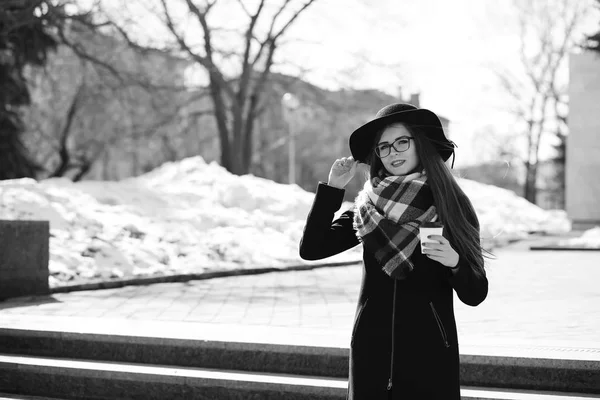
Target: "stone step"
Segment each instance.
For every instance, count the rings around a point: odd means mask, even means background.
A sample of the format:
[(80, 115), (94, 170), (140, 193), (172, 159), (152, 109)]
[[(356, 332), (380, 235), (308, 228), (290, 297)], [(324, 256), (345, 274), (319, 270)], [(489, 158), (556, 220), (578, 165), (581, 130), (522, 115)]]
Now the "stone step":
[(66, 400), (64, 399), (52, 398), (44, 396), (29, 396), (25, 395), (15, 394), (0, 393), (0, 400)]
[(477, 388), (461, 386), (461, 399), (464, 400), (581, 400), (598, 399), (600, 396), (559, 392), (549, 392), (522, 390), (508, 389), (481, 388)]
[(141, 364), (154, 364), (214, 369), (239, 370), (300, 375), (312, 375), (344, 378), (348, 376), (348, 349), (340, 348), (260, 343), (249, 343), (225, 341), (105, 334), (0, 328), (0, 352), (26, 356), (36, 356), (104, 361), (116, 361)]
[[(69, 332), (0, 328), (0, 352), (14, 355), (62, 358), (96, 361), (108, 361), (138, 364), (225, 370), (233, 370), (258, 373), (288, 374), (298, 376), (316, 376), (345, 379), (348, 375), (348, 348), (260, 343), (247, 343), (224, 341)], [(522, 349), (515, 349), (511, 352), (506, 349), (497, 349), (493, 352), (484, 349), (480, 354), (461, 354), (461, 384), (476, 387), (504, 387), (534, 390), (600, 394), (600, 359), (590, 352), (591, 357), (579, 359), (551, 358), (545, 353), (528, 354)], [(558, 356), (569, 356), (573, 354), (565, 353)]]
[(43, 395), (82, 400), (89, 398), (100, 399), (189, 399), (210, 399), (229, 400), (256, 399), (273, 400), (278, 399), (307, 400), (311, 399), (328, 400), (340, 400), (345, 398), (347, 381), (342, 379), (274, 374), (163, 366), (157, 366), (112, 362), (85, 361), (42, 357), (27, 357), (0, 355), (0, 392), (16, 392), (28, 395)]
[[(249, 399), (274, 400), (282, 398), (296, 400), (344, 400), (346, 395), (347, 380), (343, 379), (261, 373), (253, 373), (192, 368), (180, 368), (111, 362), (97, 362), (41, 357), (26, 357), (0, 354), (0, 393), (18, 393), (18, 395), (4, 395), (8, 400), (28, 399), (22, 396), (49, 396), (53, 398), (85, 400), (154, 398), (175, 400), (182, 399), (244, 400)], [(593, 398), (600, 398), (573, 394), (532, 391), (470, 388), (464, 387), (461, 399), (468, 400), (484, 399), (489, 400), (577, 400)]]

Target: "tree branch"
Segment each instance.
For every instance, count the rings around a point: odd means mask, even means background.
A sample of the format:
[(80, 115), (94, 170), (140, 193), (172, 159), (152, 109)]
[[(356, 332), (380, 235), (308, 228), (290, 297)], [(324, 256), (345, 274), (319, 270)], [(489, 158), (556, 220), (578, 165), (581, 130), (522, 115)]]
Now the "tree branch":
[[(303, 11), (307, 9), (310, 5), (314, 3), (315, 0), (309, 0), (296, 12), (272, 39), (276, 40), (283, 35), (283, 33), (287, 30)], [(288, 3), (288, 0), (286, 0), (286, 2), (284, 5)], [(283, 10), (283, 6), (281, 10), (282, 12)]]
[[(238, 3), (243, 10), (247, 16), (251, 18), (251, 14), (248, 10), (244, 4), (242, 0), (237, 0)], [(263, 4), (262, 0), (261, 3), (260, 7), (262, 7), (262, 2)]]
[[(192, 57), (192, 59), (206, 68), (210, 75), (216, 82), (230, 97), (234, 98), (234, 93), (232, 89), (221, 73), (216, 67), (209, 56), (211, 54), (212, 50), (206, 56), (202, 56), (192, 50), (183, 37), (176, 29), (165, 0), (160, 0), (163, 7), (163, 10), (166, 21), (165, 21), (169, 30), (173, 35), (180, 47), (188, 54)], [(202, 13), (190, 0), (185, 1), (193, 7), (191, 11), (200, 18), (200, 22), (203, 26), (203, 29), (208, 29)], [(207, 47), (205, 39), (205, 50)], [(202, 20), (204, 20), (204, 24), (202, 24)], [(210, 43), (208, 47), (210, 50)]]
[(125, 82), (120, 72), (111, 65), (85, 51), (79, 43), (75, 43), (70, 41), (64, 31), (63, 27), (58, 28), (58, 33), (62, 43), (69, 47), (79, 58), (84, 60), (89, 61), (96, 65), (100, 66), (107, 71), (121, 83)]

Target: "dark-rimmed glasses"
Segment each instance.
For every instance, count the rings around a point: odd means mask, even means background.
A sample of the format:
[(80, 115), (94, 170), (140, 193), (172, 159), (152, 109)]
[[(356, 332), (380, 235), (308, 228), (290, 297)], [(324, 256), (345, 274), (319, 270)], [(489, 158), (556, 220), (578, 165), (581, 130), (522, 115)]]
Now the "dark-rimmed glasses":
[(379, 158), (384, 158), (390, 155), (392, 146), (397, 152), (403, 152), (407, 151), (410, 147), (410, 140), (415, 138), (405, 136), (401, 136), (393, 141), (392, 144), (385, 143), (379, 144), (375, 147), (375, 152)]

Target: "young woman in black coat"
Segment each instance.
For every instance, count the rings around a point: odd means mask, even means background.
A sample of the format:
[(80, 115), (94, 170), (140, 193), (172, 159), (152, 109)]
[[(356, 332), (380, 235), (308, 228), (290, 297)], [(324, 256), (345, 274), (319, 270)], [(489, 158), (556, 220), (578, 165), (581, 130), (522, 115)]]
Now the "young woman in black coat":
[[(478, 219), (471, 203), (459, 186), (445, 163), (454, 152), (454, 143), (446, 139), (439, 119), (433, 112), (406, 104), (392, 104), (381, 109), (374, 119), (354, 131), (349, 140), (352, 157), (337, 159), (332, 166), (327, 184), (320, 182), (300, 243), (300, 254), (303, 259), (316, 260), (332, 256), (362, 243), (364, 269), (350, 346), (348, 400), (409, 399), (460, 400), (459, 371), (459, 351), (453, 304), (453, 289), (464, 304), (476, 306), (487, 297), (488, 287), (479, 235)], [(341, 206), (345, 187), (355, 174), (358, 162), (369, 164), (369, 177), (351, 209), (334, 221), (334, 214)], [(429, 236), (430, 242), (421, 246), (418, 230), (422, 223), (432, 221), (443, 223), (443, 235)]]

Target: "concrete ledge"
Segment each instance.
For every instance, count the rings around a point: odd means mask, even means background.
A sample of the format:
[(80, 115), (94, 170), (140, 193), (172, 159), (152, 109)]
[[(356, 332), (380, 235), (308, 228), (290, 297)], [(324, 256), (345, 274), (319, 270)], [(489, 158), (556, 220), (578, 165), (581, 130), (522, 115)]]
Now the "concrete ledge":
[(114, 361), (152, 365), (158, 364), (176, 366), (303, 375), (312, 375), (343, 378), (348, 377), (348, 349), (254, 343), (246, 343), (141, 337), (75, 333), (71, 332), (53, 332), (0, 329), (0, 352), (17, 355), (67, 358), (106, 361)]
[(572, 392), (579, 393), (600, 394), (600, 362), (595, 361), (575, 360), (541, 359), (518, 357), (476, 356), (461, 355), (460, 371), (462, 384), (475, 386), (486, 387)]
[(552, 244), (547, 245), (542, 245), (530, 246), (529, 249), (535, 251), (600, 251), (600, 248), (573, 247), (556, 245)]
[(487, 388), (486, 389), (480, 388), (468, 387), (463, 386), (461, 389), (461, 399), (464, 400), (544, 400), (588, 400), (591, 398), (597, 398), (596, 396), (580, 395), (570, 393), (533, 391), (527, 390)]
[(46, 396), (42, 397), (36, 396), (31, 396), (19, 394), (14, 394), (0, 393), (0, 400), (64, 400), (66, 399), (51, 398)]
[[(5, 376), (14, 383), (9, 387), (0, 386), (0, 390), (22, 394), (9, 397), (9, 400), (25, 399), (21, 395), (58, 396), (64, 399), (111, 399), (115, 398), (128, 399), (201, 399), (244, 400), (248, 399), (337, 400), (345, 399), (347, 390), (347, 380), (254, 373), (250, 374), (231, 371), (220, 371), (201, 369), (169, 368), (158, 366), (143, 366), (132, 364), (88, 362), (58, 359), (8, 356), (0, 354), (0, 375)], [(550, 392), (492, 389), (461, 387), (461, 397), (464, 400), (484, 399), (489, 400), (580, 400), (590, 396)]]
[(270, 400), (288, 399), (295, 400), (341, 400), (345, 398), (347, 385), (345, 380), (266, 375), (192, 369), (154, 367), (115, 363), (95, 363), (76, 361), (21, 357), (0, 356), (0, 375), (6, 376), (13, 384), (7, 388), (0, 386), (0, 390), (31, 395), (46, 395), (78, 400), (87, 398), (102, 399), (122, 398), (129, 399), (186, 399), (219, 399), (244, 400), (252, 398)]
[[(307, 346), (261, 343), (228, 342), (224, 341), (112, 335), (106, 334), (14, 329), (2, 328), (0, 332), (0, 352), (17, 355), (55, 357), (143, 364), (245, 371), (251, 372), (322, 376), (336, 378), (348, 377), (348, 349), (340, 347)], [(567, 348), (554, 351), (550, 348), (536, 349), (514, 346), (489, 349), (480, 346), (478, 354), (473, 354), (473, 349), (461, 352), (461, 384), (472, 386), (600, 394), (600, 350), (591, 349), (585, 357), (579, 357)]]
[(311, 270), (318, 268), (345, 266), (359, 264), (362, 260), (353, 260), (351, 261), (311, 264), (303, 264), (278, 267), (266, 267), (213, 271), (201, 273), (140, 277), (108, 280), (101, 280), (77, 284), (70, 284), (58, 286), (50, 288), (50, 293), (64, 293), (76, 291), (94, 290), (118, 288), (128, 286), (137, 286), (161, 283), (186, 282), (193, 280), (202, 280), (216, 278), (235, 276), (254, 275), (274, 272), (297, 271)]
[(584, 231), (590, 229), (592, 229), (598, 226), (600, 226), (600, 220), (595, 220), (591, 219), (585, 220), (573, 219), (571, 223), (572, 227), (573, 230), (577, 230)]
[(35, 396), (30, 396), (19, 394), (14, 394), (0, 393), (0, 400), (63, 400), (65, 399), (51, 398), (45, 396), (43, 397)]

